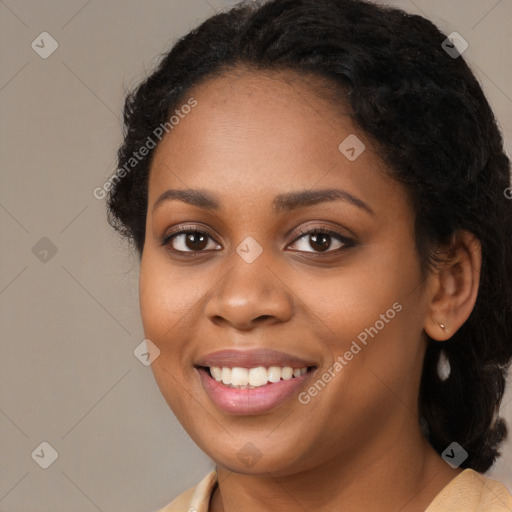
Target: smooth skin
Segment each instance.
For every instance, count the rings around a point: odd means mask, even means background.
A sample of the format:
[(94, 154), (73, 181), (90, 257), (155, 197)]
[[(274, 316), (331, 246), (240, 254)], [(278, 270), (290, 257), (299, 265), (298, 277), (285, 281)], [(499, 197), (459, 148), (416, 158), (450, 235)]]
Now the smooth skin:
[[(369, 139), (340, 107), (324, 97), (334, 88), (316, 77), (302, 77), (291, 72), (257, 71), (241, 68), (195, 87), (184, 100), (194, 97), (198, 105), (159, 143), (150, 171), (146, 233), (140, 272), (140, 303), (145, 335), (162, 351), (151, 367), (163, 396), (193, 440), (217, 463), (219, 483), (210, 505), (212, 512), (257, 511), (422, 511), (461, 470), (449, 467), (421, 436), (417, 402), (427, 333), (440, 342), (450, 337), (468, 318), (476, 300), (481, 260), (479, 243), (469, 232), (458, 232), (442, 267), (424, 276), (415, 247), (413, 210), (405, 188), (391, 178)], [(397, 302), (404, 308), (305, 406), (295, 397), (262, 415), (230, 415), (215, 407), (203, 388), (194, 363), (202, 356), (223, 349), (273, 348), (313, 361), (318, 367), (308, 387), (332, 366), (336, 357), (345, 353), (360, 333), (371, 326)], [(287, 210), (273, 208), (273, 199), (280, 194), (338, 188), (357, 200), (332, 199)], [(175, 199), (157, 200), (168, 190), (200, 189), (217, 200), (217, 210)], [(353, 162), (338, 150), (340, 142), (353, 133), (367, 146), (364, 152)], [(235, 249), (250, 235), (264, 252), (251, 264), (242, 259)], [(262, 458), (249, 467), (236, 454), (250, 441)], [(342, 237), (303, 234), (312, 228), (331, 229)], [(186, 234), (192, 225), (207, 234)], [(183, 232), (169, 240), (168, 235), (174, 230)]]

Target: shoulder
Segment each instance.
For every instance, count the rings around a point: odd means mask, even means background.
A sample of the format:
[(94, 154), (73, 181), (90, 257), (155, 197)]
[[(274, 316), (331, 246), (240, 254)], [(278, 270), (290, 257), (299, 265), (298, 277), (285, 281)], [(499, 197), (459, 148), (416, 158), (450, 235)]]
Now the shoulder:
[[(466, 469), (446, 486), (430, 505), (425, 512), (512, 512), (512, 497), (503, 484), (482, 475), (470, 469)], [(217, 483), (217, 474), (215, 470), (204, 477), (198, 485), (185, 491), (158, 512), (207, 512), (211, 496)]]
[(217, 475), (216, 470), (213, 470), (200, 481), (196, 486), (189, 489), (184, 492), (163, 508), (157, 512), (208, 512), (208, 508), (211, 496), (217, 483)]
[(449, 483), (434, 500), (425, 512), (512, 512), (512, 497), (503, 484), (482, 475), (470, 469), (466, 469)]

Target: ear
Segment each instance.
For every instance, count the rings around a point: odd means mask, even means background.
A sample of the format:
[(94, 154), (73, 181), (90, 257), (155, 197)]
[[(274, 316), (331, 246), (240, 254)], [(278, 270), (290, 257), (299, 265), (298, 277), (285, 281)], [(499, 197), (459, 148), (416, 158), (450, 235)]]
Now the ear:
[(428, 277), (428, 309), (424, 326), (426, 333), (434, 340), (443, 341), (453, 336), (468, 318), (473, 310), (478, 293), (481, 268), (481, 245), (479, 241), (472, 233), (465, 231), (459, 231), (453, 236), (450, 246), (443, 250), (443, 258), (437, 269)]

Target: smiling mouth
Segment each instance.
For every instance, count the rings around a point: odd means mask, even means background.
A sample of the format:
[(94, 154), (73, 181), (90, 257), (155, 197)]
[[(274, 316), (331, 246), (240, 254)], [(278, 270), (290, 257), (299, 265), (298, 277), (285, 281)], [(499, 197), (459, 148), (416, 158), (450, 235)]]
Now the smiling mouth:
[(299, 368), (295, 368), (288, 366), (274, 366), (266, 367), (262, 366), (250, 368), (238, 367), (200, 366), (199, 368), (206, 372), (211, 378), (229, 388), (243, 390), (255, 389), (261, 387), (278, 383), (278, 382), (301, 378), (304, 375), (315, 370), (317, 366), (306, 366)]

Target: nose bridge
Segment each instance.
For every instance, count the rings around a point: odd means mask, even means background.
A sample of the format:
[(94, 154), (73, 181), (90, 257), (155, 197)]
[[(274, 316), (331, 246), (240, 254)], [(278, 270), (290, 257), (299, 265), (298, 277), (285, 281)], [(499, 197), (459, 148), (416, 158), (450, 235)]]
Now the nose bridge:
[(218, 282), (214, 291), (208, 302), (206, 309), (206, 314), (212, 321), (229, 323), (238, 328), (248, 328), (253, 324), (262, 320), (280, 322), (286, 321), (291, 317), (293, 307), (292, 298), (287, 289), (276, 276), (269, 267), (271, 263), (268, 254), (264, 254), (263, 249), (254, 239), (247, 237), (229, 257), (229, 263), (230, 269), (222, 280)]

